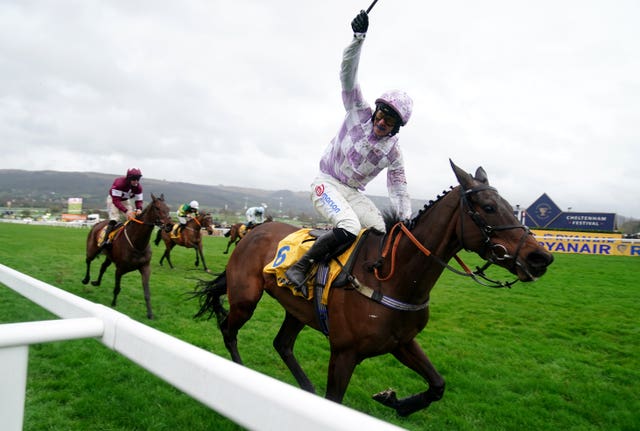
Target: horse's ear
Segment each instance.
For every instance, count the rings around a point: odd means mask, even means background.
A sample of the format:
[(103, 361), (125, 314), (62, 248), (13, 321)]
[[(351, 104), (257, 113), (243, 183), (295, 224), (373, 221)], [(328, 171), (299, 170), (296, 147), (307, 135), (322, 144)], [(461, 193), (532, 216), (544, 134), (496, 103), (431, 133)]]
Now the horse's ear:
[(152, 202), (153, 201), (155, 201), (157, 199), (153, 193), (151, 193)]
[(475, 179), (480, 182), (487, 185), (489, 184), (488, 179), (486, 172), (482, 167), (478, 167), (475, 174)]
[(449, 160), (452, 168), (457, 178), (460, 185), (466, 190), (472, 188), (473, 184), (472, 183), (473, 179), (470, 174), (466, 172), (460, 168), (450, 159)]

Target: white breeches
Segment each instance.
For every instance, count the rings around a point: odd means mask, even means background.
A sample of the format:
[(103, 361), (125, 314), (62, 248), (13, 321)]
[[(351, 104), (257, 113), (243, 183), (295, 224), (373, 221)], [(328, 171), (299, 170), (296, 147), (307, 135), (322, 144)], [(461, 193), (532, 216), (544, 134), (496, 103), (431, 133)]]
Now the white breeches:
[(344, 229), (357, 236), (362, 228), (374, 228), (385, 233), (384, 220), (379, 210), (371, 200), (358, 190), (345, 185), (332, 177), (321, 173), (316, 177), (311, 185), (311, 200), (316, 211), (330, 221), (333, 226)]

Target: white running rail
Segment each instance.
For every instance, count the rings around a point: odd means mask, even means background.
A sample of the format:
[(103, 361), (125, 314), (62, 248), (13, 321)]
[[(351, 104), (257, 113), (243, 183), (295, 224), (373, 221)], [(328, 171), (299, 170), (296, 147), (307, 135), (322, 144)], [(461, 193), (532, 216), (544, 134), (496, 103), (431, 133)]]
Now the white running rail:
[[(0, 326), (0, 429), (4, 431), (21, 431), (23, 422), (27, 373), (28, 345), (33, 344), (82, 338), (93, 338), (154, 374), (188, 395), (240, 425), (253, 430), (295, 430), (320, 431), (365, 429), (369, 431), (403, 429), (396, 426), (332, 402), (239, 365), (140, 323), (110, 308), (88, 301), (0, 264), (0, 282), (63, 319), (60, 320), (5, 324)], [(236, 400), (244, 400), (241, 405)]]

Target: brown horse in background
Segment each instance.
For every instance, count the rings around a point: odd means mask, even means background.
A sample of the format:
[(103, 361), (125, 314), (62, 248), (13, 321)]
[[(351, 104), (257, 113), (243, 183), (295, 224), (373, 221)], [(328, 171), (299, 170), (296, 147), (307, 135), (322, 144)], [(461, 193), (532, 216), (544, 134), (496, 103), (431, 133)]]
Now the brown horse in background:
[[(255, 224), (248, 227), (246, 223), (237, 223), (232, 225), (228, 232), (225, 233), (224, 236), (229, 238), (226, 250), (222, 254), (228, 254), (231, 245), (237, 245), (240, 240), (252, 229), (259, 224)], [(265, 222), (269, 222), (273, 221), (272, 216), (267, 216)]]
[(228, 254), (231, 245), (237, 245), (240, 240), (246, 235), (250, 229), (246, 227), (246, 223), (236, 223), (231, 226), (228, 232), (225, 233), (224, 236), (229, 238), (229, 240), (226, 249), (222, 254)]
[[(427, 382), (427, 390), (399, 400), (391, 388), (374, 395), (374, 399), (405, 416), (424, 408), (443, 397), (446, 383), (415, 339), (428, 323), (430, 292), (445, 268), (479, 281), (489, 264), (496, 264), (507, 269), (523, 282), (533, 281), (545, 273), (553, 258), (514, 216), (512, 208), (488, 182), (486, 172), (479, 167), (473, 177), (450, 162), (459, 185), (425, 206), (411, 221), (405, 222), (386, 216), (387, 234), (370, 231), (354, 253), (350, 276), (345, 287), (331, 287), (327, 303), (330, 353), (326, 398), (341, 403), (356, 366), (364, 359), (390, 353)], [(262, 271), (278, 255), (277, 263), (289, 247), (277, 250), (279, 241), (299, 228), (274, 221), (257, 227), (234, 250), (223, 273), (211, 282), (201, 281), (195, 295), (201, 298), (201, 307), (195, 317), (216, 313), (225, 345), (234, 361), (243, 363), (237, 348), (237, 332), (251, 317), (264, 291), (277, 300), (287, 312), (273, 344), (302, 389), (315, 393), (314, 386), (300, 366), (293, 351), (296, 338), (306, 325), (318, 330), (322, 330), (313, 302), (292, 294), (290, 289), (278, 286), (274, 275)], [(456, 255), (463, 249), (473, 251), (488, 262), (473, 274)], [(468, 272), (458, 271), (447, 264), (453, 256)], [(226, 294), (229, 305), (228, 314), (222, 305), (221, 297)], [(515, 283), (491, 282), (491, 287), (505, 287)]]
[(100, 268), (98, 279), (90, 283), (94, 286), (99, 286), (106, 270), (112, 262), (116, 264), (115, 284), (111, 306), (116, 307), (117, 297), (121, 289), (121, 279), (123, 275), (134, 270), (138, 270), (142, 277), (142, 283), (148, 318), (153, 319), (149, 283), (150, 274), (151, 248), (149, 244), (152, 232), (155, 226), (161, 227), (172, 221), (169, 214), (170, 210), (164, 200), (164, 194), (157, 198), (151, 193), (152, 202), (147, 205), (136, 219), (129, 220), (120, 228), (115, 229), (111, 244), (101, 249), (98, 245), (98, 236), (108, 223), (108, 219), (94, 225), (88, 234), (86, 248), (86, 273), (82, 283), (87, 284), (90, 279), (90, 270), (91, 262), (101, 253), (105, 254), (105, 259)]
[(204, 271), (210, 272), (206, 264), (203, 252), (202, 236), (201, 231), (204, 227), (210, 236), (213, 234), (213, 221), (210, 213), (202, 213), (194, 218), (189, 218), (179, 235), (175, 237), (164, 229), (158, 230), (156, 237), (154, 241), (155, 245), (159, 245), (160, 241), (164, 241), (166, 247), (164, 253), (159, 262), (161, 267), (165, 258), (171, 268), (174, 268), (170, 258), (171, 250), (177, 245), (189, 248), (194, 248), (196, 256), (195, 265), (197, 268), (201, 259)]

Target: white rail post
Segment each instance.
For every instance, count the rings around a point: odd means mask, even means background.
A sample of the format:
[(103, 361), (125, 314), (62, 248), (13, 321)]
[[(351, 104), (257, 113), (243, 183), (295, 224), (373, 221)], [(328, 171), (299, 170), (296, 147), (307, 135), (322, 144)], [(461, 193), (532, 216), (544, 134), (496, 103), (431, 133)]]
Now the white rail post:
[(0, 415), (3, 431), (21, 431), (23, 424), (27, 374), (28, 356), (28, 345), (0, 348), (0, 369), (7, 370), (1, 374), (0, 389)]

